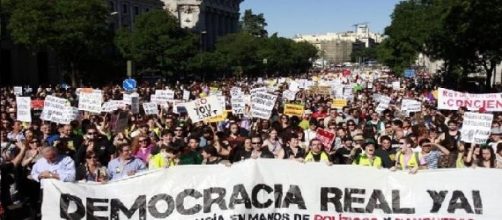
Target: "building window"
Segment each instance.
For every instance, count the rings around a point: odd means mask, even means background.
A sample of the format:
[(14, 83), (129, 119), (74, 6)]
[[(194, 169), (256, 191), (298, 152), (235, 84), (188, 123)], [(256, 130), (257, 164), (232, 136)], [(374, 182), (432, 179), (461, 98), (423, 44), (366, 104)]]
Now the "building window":
[(127, 4), (123, 4), (123, 13), (126, 14), (128, 13), (128, 8)]
[(138, 6), (134, 7), (134, 13), (135, 15), (139, 15), (140, 12), (138, 7), (136, 7)]

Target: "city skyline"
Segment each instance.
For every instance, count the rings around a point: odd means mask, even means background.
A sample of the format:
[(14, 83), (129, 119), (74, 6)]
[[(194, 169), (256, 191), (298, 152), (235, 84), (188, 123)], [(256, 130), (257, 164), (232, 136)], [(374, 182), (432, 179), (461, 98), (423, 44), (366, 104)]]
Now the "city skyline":
[(391, 15), (395, 5), (402, 0), (387, 0), (383, 1), (365, 0), (318, 0), (314, 1), (308, 0), (274, 0), (270, 1), (260, 0), (246, 0), (241, 3), (241, 14), (247, 9), (251, 9), (256, 14), (263, 13), (268, 24), (267, 29), (269, 34), (278, 33), (279, 36), (292, 38), (297, 34), (318, 34), (338, 32), (353, 31), (354, 29), (353, 25), (358, 23), (367, 22), (371, 32), (379, 33), (383, 33), (385, 27), (390, 25)]

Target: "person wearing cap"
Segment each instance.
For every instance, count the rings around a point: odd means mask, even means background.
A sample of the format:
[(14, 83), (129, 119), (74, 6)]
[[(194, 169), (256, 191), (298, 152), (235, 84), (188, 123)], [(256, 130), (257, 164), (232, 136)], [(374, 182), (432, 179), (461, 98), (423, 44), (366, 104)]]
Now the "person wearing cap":
[(323, 162), (330, 163), (329, 159), (329, 155), (325, 152), (323, 150), (323, 145), (321, 141), (319, 139), (315, 138), (310, 141), (309, 148), (310, 149), (308, 153), (306, 155), (304, 159), (305, 162)]
[(310, 125), (310, 118), (312, 114), (312, 111), (309, 109), (307, 109), (306, 111), (305, 109), (302, 120), (299, 124), (300, 127), (304, 129), (302, 130), (308, 130)]
[(502, 128), (498, 122), (494, 122), (492, 126), (491, 132), (489, 145), (493, 148), (494, 152), (498, 151), (497, 150), (497, 144), (498, 146), (501, 142), (502, 144)]
[(309, 145), (314, 138), (316, 138), (317, 134), (318, 122), (315, 120), (310, 120), (309, 125), (309, 129), (304, 132), (305, 136), (304, 137), (304, 144), (305, 146), (309, 146)]
[[(421, 154), (423, 157), (428, 169), (437, 169), (438, 167), (440, 158), (444, 155), (447, 156), (449, 155), (449, 150), (439, 144), (433, 143), (428, 139), (423, 139), (419, 141), (419, 146), (421, 146)], [(435, 149), (432, 148), (434, 147)]]

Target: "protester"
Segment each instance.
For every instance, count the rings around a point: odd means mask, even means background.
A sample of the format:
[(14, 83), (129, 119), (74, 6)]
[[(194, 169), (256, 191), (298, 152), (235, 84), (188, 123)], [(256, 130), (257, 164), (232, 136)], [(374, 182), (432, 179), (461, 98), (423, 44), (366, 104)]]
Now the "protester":
[(122, 144), (117, 149), (118, 153), (118, 157), (110, 161), (107, 167), (107, 171), (110, 180), (115, 180), (123, 178), (129, 176), (131, 176), (147, 168), (144, 163), (139, 159), (135, 158), (132, 154), (131, 148), (129, 144)]
[(55, 147), (46, 146), (41, 149), (41, 152), (43, 157), (34, 164), (31, 172), (31, 176), (35, 181), (39, 181), (43, 179), (56, 179), (65, 182), (71, 182), (75, 181), (75, 164), (73, 160), (68, 156), (64, 155), (60, 155)]
[(367, 166), (378, 168), (382, 168), (382, 162), (381, 158), (375, 155), (375, 151), (376, 147), (375, 148), (375, 143), (371, 141), (367, 141), (363, 146), (364, 154), (360, 154), (354, 159), (353, 163), (354, 165)]
[(86, 155), (86, 160), (84, 164), (79, 165), (79, 166), (76, 171), (76, 180), (79, 181), (83, 180), (86, 181), (101, 182), (105, 182), (108, 180), (108, 176), (107, 172), (106, 167), (102, 166), (97, 159), (97, 158), (96, 154), (92, 151), (88, 151)]
[(311, 140), (309, 146), (309, 151), (306, 155), (304, 159), (305, 162), (324, 162), (329, 163), (329, 156), (323, 149), (323, 145), (322, 143), (319, 139), (315, 139), (315, 138)]

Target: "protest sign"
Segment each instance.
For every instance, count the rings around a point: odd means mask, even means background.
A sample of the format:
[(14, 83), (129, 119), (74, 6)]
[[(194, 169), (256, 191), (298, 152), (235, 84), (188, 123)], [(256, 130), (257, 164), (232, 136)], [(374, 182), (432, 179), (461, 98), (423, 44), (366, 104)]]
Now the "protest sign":
[(119, 109), (120, 108), (125, 108), (125, 104), (123, 100), (110, 100), (104, 103), (103, 102), (102, 108), (102, 112), (110, 113)]
[(128, 122), (128, 112), (124, 111), (120, 111), (116, 114), (113, 114), (112, 117), (111, 122), (112, 120), (112, 131), (115, 133), (119, 133), (123, 131), (127, 128)]
[(257, 118), (266, 119), (267, 121), (270, 117), (272, 113), (273, 108), (274, 108), (277, 96), (266, 93), (260, 92), (252, 95), (251, 100), (251, 116)]
[(347, 106), (348, 102), (346, 99), (335, 99), (332, 101), (331, 108), (341, 109), (346, 106)]
[(17, 96), (22, 96), (23, 94), (23, 88), (20, 86), (16, 86), (12, 89), (14, 89), (14, 95)]
[(80, 115), (78, 108), (70, 106), (66, 106), (65, 111), (62, 118), (61, 124), (69, 124), (73, 121), (78, 119)]
[(139, 95), (138, 93), (135, 93), (131, 94), (131, 112), (134, 114), (138, 114), (139, 112)]
[(291, 104), (285, 104), (284, 106), (284, 110), (283, 114), (290, 116), (298, 116), (299, 118), (303, 117), (304, 111), (304, 107), (303, 105)]
[(400, 82), (401, 81), (394, 81), (393, 83), (392, 81), (392, 86), (393, 90), (400, 90), (401, 87)]
[(384, 102), (380, 102), (382, 103), (379, 103), (375, 110), (375, 112), (380, 113), (382, 112), (389, 107), (389, 104)]
[(453, 110), (457, 110), (461, 107), (466, 107), (468, 110), (477, 111), (482, 108), (489, 112), (502, 112), (502, 93), (488, 93), (480, 94), (464, 93), (446, 89), (442, 88), (439, 88), (438, 95), (438, 109)]
[(101, 113), (102, 109), (102, 105), (103, 99), (101, 90), (92, 90), (91, 92), (87, 92), (83, 90), (81, 90), (79, 98), (78, 107), (79, 110), (88, 111), (88, 112), (97, 113)]
[(123, 100), (125, 104), (130, 105), (131, 105), (131, 94), (125, 93), (123, 95)]
[(331, 95), (331, 87), (329, 86), (311, 86), (307, 91), (307, 95), (316, 95), (327, 96)]
[(155, 95), (158, 101), (168, 102), (169, 101), (174, 99), (174, 95), (175, 95), (174, 91), (170, 90), (156, 90), (155, 93)]
[(143, 103), (143, 108), (146, 116), (147, 115), (157, 115), (159, 113), (158, 109), (158, 105), (156, 103), (150, 102), (148, 103)]
[(230, 90), (230, 95), (231, 97), (236, 96), (242, 95), (241, 94), (242, 92), (240, 87), (232, 87)]
[(105, 184), (65, 182), (53, 179), (43, 180), (42, 220), (62, 219), (107, 219), (109, 215), (117, 219), (165, 219), (188, 220), (200, 219), (231, 220), (243, 219), (248, 220), (272, 219), (277, 220), (332, 220), (355, 219), (382, 220), (441, 219), (456, 220), (465, 219), (488, 220), (498, 220), (502, 214), (499, 201), (502, 194), (502, 178), (493, 178), (502, 175), (502, 171), (495, 169), (445, 169), (441, 171), (420, 171), (417, 175), (359, 166), (328, 166), (323, 163), (300, 163), (290, 160), (246, 160), (228, 167), (221, 165), (177, 166), (170, 168), (151, 171), (118, 181), (112, 181)]
[(209, 123), (215, 123), (223, 121), (228, 118), (228, 113), (232, 111), (230, 110), (224, 110), (222, 114), (217, 115), (205, 120), (204, 121), (204, 122)]
[(49, 95), (45, 98), (44, 102), (44, 106), (43, 110), (41, 114), (41, 119), (44, 120), (62, 124), (65, 122), (64, 118), (67, 113), (66, 107), (69, 106), (69, 102), (65, 99), (50, 95)]
[(182, 96), (183, 100), (188, 101), (190, 98), (190, 91), (188, 90), (183, 90), (183, 98)]
[(469, 112), (465, 112), (464, 114), (461, 132), (461, 141), (474, 144), (485, 144), (489, 138), (491, 131), (491, 127), (493, 119), (493, 114), (479, 113)]
[(345, 85), (343, 88), (343, 98), (348, 99), (352, 99), (353, 97), (353, 86), (351, 85)]
[(408, 78), (412, 78), (415, 77), (416, 74), (415, 69), (406, 69), (404, 72), (404, 77)]
[(411, 112), (420, 112), (421, 110), (422, 105), (420, 101), (409, 99), (403, 99), (401, 102), (401, 111), (403, 111), (407, 113), (408, 114)]
[(217, 96), (212, 95), (204, 98), (197, 99), (193, 101), (184, 104), (187, 111), (188, 115), (193, 122), (197, 122), (205, 120), (218, 115), (222, 114), (224, 110), (225, 110)]
[(44, 105), (44, 100), (38, 99), (34, 100), (32, 100), (31, 103), (31, 108), (35, 109), (36, 110), (43, 109)]
[(244, 113), (245, 105), (245, 101), (243, 96), (241, 95), (233, 96), (232, 94), (231, 101), (231, 105), (232, 113), (235, 114), (242, 114)]
[(17, 114), (16, 118), (18, 121), (25, 122), (31, 122), (32, 118), (31, 117), (31, 98), (29, 97), (25, 97), (17, 96), (16, 99), (16, 106)]
[(265, 87), (258, 87), (260, 88), (255, 88), (251, 89), (251, 94), (259, 93), (260, 92), (265, 93), (267, 92), (267, 88)]
[(330, 132), (330, 131), (324, 129), (318, 128), (316, 132), (316, 138), (320, 140), (323, 145), (326, 152), (330, 152), (331, 150), (331, 146), (335, 138), (335, 134)]
[(297, 92), (298, 90), (299, 92), (300, 87), (299, 89), (299, 85), (296, 81), (292, 80), (289, 83), (288, 90)]
[(285, 90), (283, 93), (283, 98), (284, 100), (288, 100), (291, 101), (296, 99), (296, 94), (297, 92), (289, 90)]

